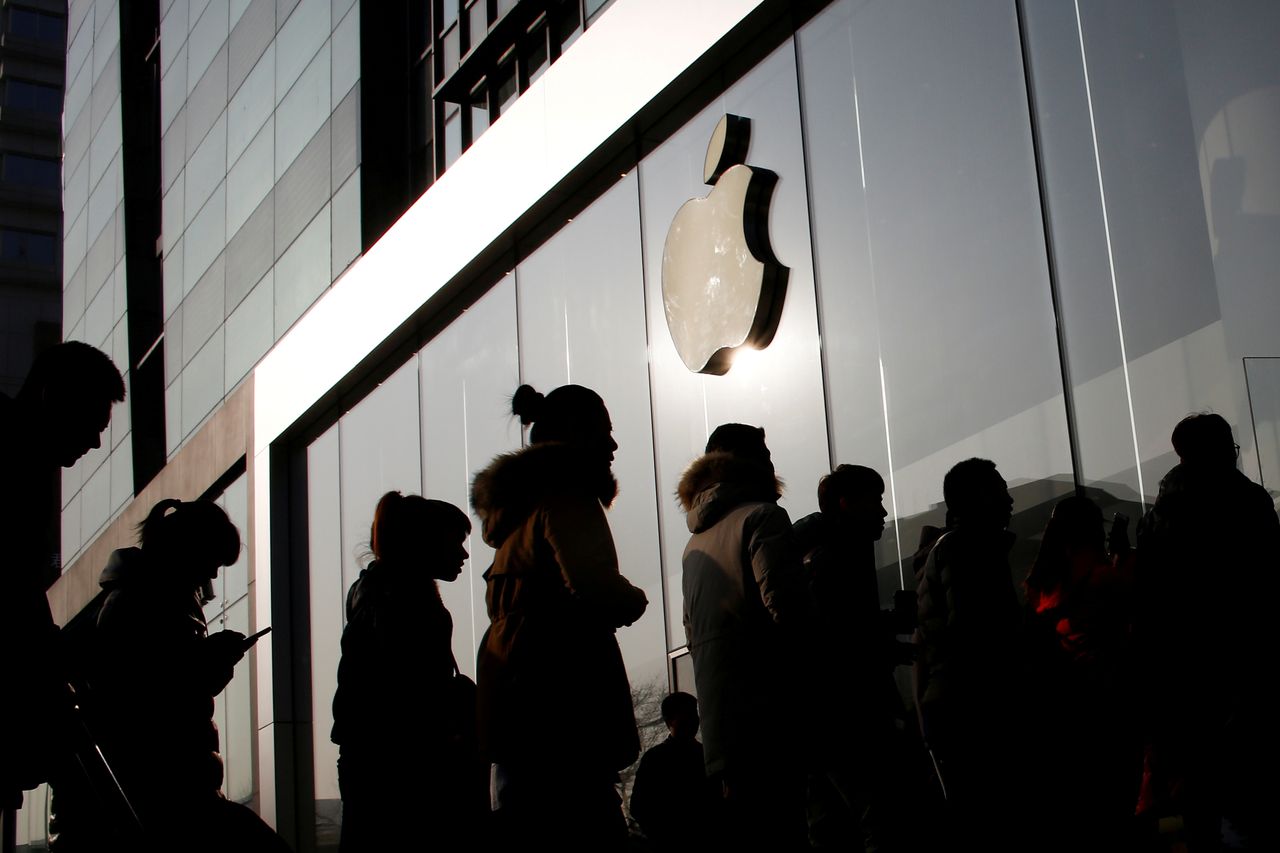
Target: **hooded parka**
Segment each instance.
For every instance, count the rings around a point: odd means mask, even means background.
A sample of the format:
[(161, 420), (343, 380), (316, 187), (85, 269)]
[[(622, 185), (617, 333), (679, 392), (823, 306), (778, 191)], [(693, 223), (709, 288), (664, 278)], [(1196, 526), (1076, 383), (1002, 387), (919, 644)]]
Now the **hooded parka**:
[(702, 734), (708, 774), (772, 765), (791, 750), (787, 745), (794, 736), (789, 718), (796, 703), (796, 661), (789, 661), (789, 650), (798, 648), (791, 635), (806, 610), (800, 559), (787, 512), (777, 505), (782, 490), (771, 466), (717, 451), (695, 460), (683, 475), (677, 493), (692, 535), (683, 556), (684, 625), (693, 662), (702, 719)]
[(477, 672), (479, 733), (482, 751), (494, 763), (516, 767), (555, 767), (557, 772), (607, 778), (635, 761), (640, 748), (628, 680), (614, 632), (640, 618), (648, 605), (644, 592), (623, 578), (605, 513), (618, 491), (609, 468), (571, 444), (545, 441), (499, 457), (474, 478), (471, 503), (483, 522), (483, 539), (497, 551), (492, 565), (485, 573), (489, 626), (480, 643)]

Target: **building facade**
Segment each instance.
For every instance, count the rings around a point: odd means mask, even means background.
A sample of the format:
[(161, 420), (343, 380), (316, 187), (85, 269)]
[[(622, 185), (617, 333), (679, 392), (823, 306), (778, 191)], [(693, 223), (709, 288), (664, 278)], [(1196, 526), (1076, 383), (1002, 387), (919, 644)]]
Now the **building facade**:
[(66, 5), (50, 0), (0, 4), (0, 319), (0, 390), (12, 396), (18, 391), (36, 352), (60, 339), (61, 271), (61, 216), (59, 166), (62, 145), (59, 119), (62, 111), (66, 41)]
[[(793, 518), (816, 508), (816, 479), (839, 461), (871, 465), (885, 474), (891, 521), (878, 550), (883, 594), (912, 583), (908, 561), (923, 525), (941, 520), (941, 477), (956, 460), (975, 455), (995, 459), (1015, 496), (1015, 571), (1025, 571), (1054, 500), (1081, 486), (1109, 512), (1142, 513), (1174, 459), (1168, 433), (1188, 411), (1217, 410), (1234, 425), (1244, 471), (1273, 490), (1280, 484), (1280, 290), (1274, 281), (1280, 237), (1280, 11), (1266, 2), (1035, 0), (966, 3), (617, 0), (612, 3), (404, 4), (408, 19), (366, 2), (172, 0), (158, 9), (159, 234), (162, 328), (150, 350), (131, 340), (135, 285), (119, 223), (137, 209), (126, 168), (130, 139), (111, 116), (113, 2), (72, 4), (68, 63), (66, 335), (109, 346), (135, 386), (157, 344), (164, 358), (161, 464), (127, 446), (154, 395), (116, 414), (110, 446), (66, 475), (62, 528), (66, 570), (50, 596), (64, 621), (89, 599), (106, 557), (158, 497), (220, 496), (249, 544), (209, 613), (240, 631), (272, 626), (220, 703), (230, 796), (251, 803), (301, 850), (333, 848), (340, 814), (329, 726), (345, 591), (357, 574), (377, 496), (393, 487), (465, 505), (472, 474), (523, 438), (507, 407), (516, 385), (586, 384), (602, 394), (614, 418), (620, 496), (610, 516), (624, 573), (649, 595), (649, 612), (618, 635), (637, 695), (690, 685), (680, 602), (680, 556), (688, 534), (673, 495), (678, 476), (721, 421), (764, 425)], [(676, 349), (672, 327), (715, 325), (725, 307), (676, 305), (663, 294), (677, 211), (710, 192), (704, 171), (709, 139), (726, 113), (751, 120), (745, 164), (777, 177), (750, 230), (789, 271), (771, 343), (738, 352), (723, 376), (691, 372)], [(441, 592), (454, 618), (454, 652), (467, 671), (485, 624), (482, 574), (492, 554), (473, 532), (467, 569)], [(73, 97), (108, 102), (107, 118), (73, 159)], [(76, 208), (69, 177), (85, 167), (90, 189)], [(115, 266), (87, 260), (110, 233)], [(39, 805), (29, 809), (27, 844), (39, 841)]]

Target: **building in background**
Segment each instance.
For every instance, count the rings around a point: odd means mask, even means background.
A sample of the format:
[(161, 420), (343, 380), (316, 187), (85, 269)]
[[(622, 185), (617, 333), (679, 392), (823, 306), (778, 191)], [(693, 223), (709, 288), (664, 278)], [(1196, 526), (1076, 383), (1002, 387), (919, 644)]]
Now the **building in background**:
[(61, 124), (66, 46), (66, 4), (49, 0), (33, 0), (0, 4), (0, 392), (15, 395), (37, 352), (61, 339), (61, 262), (62, 212), (60, 188)]
[[(869, 465), (885, 473), (892, 518), (878, 549), (885, 595), (911, 580), (904, 566), (923, 525), (940, 520), (942, 474), (959, 458), (992, 457), (1012, 486), (1022, 572), (1054, 500), (1080, 485), (1110, 510), (1140, 513), (1174, 459), (1168, 432), (1187, 411), (1215, 409), (1234, 424), (1246, 474), (1280, 488), (1280, 293), (1273, 283), (1280, 256), (1280, 10), (1265, 1), (1146, 0), (1134, 3), (710, 0), (391, 2), (328, 0), (176, 0), (140, 4), (85, 0), (70, 7), (64, 167), (64, 335), (104, 346), (129, 373), (130, 407), (116, 416), (110, 442), (66, 473), (62, 522), (66, 572), (50, 593), (59, 619), (70, 619), (90, 597), (105, 559), (159, 497), (219, 496), (245, 533), (247, 551), (210, 606), (210, 619), (244, 631), (272, 625), (219, 704), (230, 796), (251, 803), (300, 850), (332, 849), (340, 817), (329, 719), (346, 589), (357, 574), (376, 497), (391, 487), (465, 504), (471, 474), (523, 439), (506, 407), (520, 381), (545, 390), (570, 380), (599, 390), (613, 413), (621, 495), (610, 516), (625, 573), (650, 596), (650, 612), (619, 636), (637, 695), (691, 686), (681, 624), (680, 555), (688, 533), (672, 496), (680, 472), (723, 420), (763, 424), (795, 517), (814, 509), (816, 479), (838, 461)], [(778, 176), (764, 229), (789, 277), (773, 342), (738, 355), (723, 377), (690, 373), (672, 343), (661, 277), (669, 229), (684, 202), (708, 194), (703, 163), (713, 130), (726, 113), (752, 120), (747, 163)], [(442, 592), (455, 621), (454, 653), (467, 670), (484, 625), (482, 578), (490, 553), (473, 533), (467, 570)], [(25, 844), (41, 843), (39, 798), (25, 813)], [(713, 303), (678, 320), (710, 323)]]

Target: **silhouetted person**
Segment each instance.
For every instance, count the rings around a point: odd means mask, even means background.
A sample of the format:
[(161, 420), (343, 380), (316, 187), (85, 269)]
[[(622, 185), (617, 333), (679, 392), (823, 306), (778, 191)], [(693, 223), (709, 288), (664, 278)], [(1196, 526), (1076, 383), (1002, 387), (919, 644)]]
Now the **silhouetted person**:
[(697, 699), (688, 693), (676, 692), (665, 697), (661, 704), (661, 714), (669, 732), (667, 740), (646, 751), (637, 769), (630, 805), (631, 814), (652, 844), (652, 849), (666, 851), (686, 851), (703, 850), (712, 840), (710, 833), (714, 806), (706, 776), (703, 749), (696, 737), (700, 723)]
[[(1161, 481), (1158, 498), (1138, 529), (1139, 635), (1148, 682), (1149, 776), (1144, 785), (1144, 808), (1183, 813), (1192, 850), (1213, 850), (1221, 846), (1221, 819), (1227, 816), (1254, 849), (1274, 849), (1278, 843), (1273, 819), (1275, 748), (1267, 677), (1274, 663), (1274, 603), (1277, 599), (1277, 556), (1280, 552), (1280, 526), (1271, 496), (1237, 469), (1237, 450), (1229, 423), (1217, 414), (1195, 414), (1183, 419), (1172, 432), (1172, 443), (1181, 461)], [(1255, 778), (1263, 767), (1266, 782)]]
[(371, 561), (348, 591), (336, 695), (333, 702), (332, 740), (340, 746), (339, 781), (343, 801), (341, 843), (343, 853), (420, 848), (461, 849), (481, 838), (488, 779), (478, 769), (474, 738), (474, 705), (468, 710), (464, 728), (456, 717), (455, 691), (466, 686), (455, 682), (456, 664), (452, 651), (452, 620), (440, 597), (437, 581), (456, 581), (467, 557), (465, 542), (471, 526), (467, 515), (449, 503), (391, 491), (377, 503), (370, 533)]
[(713, 430), (704, 453), (685, 470), (677, 492), (692, 536), (683, 553), (684, 625), (692, 658), (703, 723), (702, 731), (708, 775), (723, 792), (729, 844), (749, 844), (758, 849), (791, 850), (805, 847), (802, 742), (797, 704), (803, 689), (795, 657), (803, 647), (797, 636), (807, 611), (800, 561), (787, 512), (777, 505), (781, 492), (762, 428), (727, 423)]
[(1034, 564), (1027, 578), (1027, 653), (1033, 690), (1026, 726), (1025, 751), (1036, 758), (1029, 815), (1045, 828), (1040, 844), (1042, 850), (1133, 850), (1135, 845), (1133, 818), (1141, 772), (1141, 741), (1136, 724), (1131, 632), (1133, 617), (1133, 552), (1109, 554), (1105, 545), (1102, 511), (1084, 496), (1071, 496), (1057, 503), (1046, 529)]
[(484, 540), (497, 550), (486, 576), (489, 622), (478, 652), (478, 709), (482, 750), (493, 763), (496, 816), (508, 843), (571, 850), (614, 850), (626, 845), (626, 826), (616, 785), (619, 771), (633, 763), (640, 752), (630, 688), (614, 631), (641, 618), (647, 606), (646, 594), (623, 578), (605, 512), (618, 492), (610, 466), (616, 449), (609, 412), (595, 391), (569, 384), (544, 395), (523, 384), (513, 396), (512, 409), (524, 425), (532, 424), (529, 447), (497, 457), (473, 482), (472, 503), (483, 524)]
[(1027, 846), (1016, 825), (1021, 810), (1017, 803), (1016, 724), (1020, 715), (1015, 675), (1020, 608), (1007, 556), (1014, 537), (1008, 530), (1013, 502), (1006, 484), (991, 460), (973, 458), (958, 463), (946, 474), (942, 488), (951, 526), (935, 543), (917, 577), (918, 626), (916, 636), (919, 658), (917, 691), (924, 736), (944, 779), (952, 827), (959, 843), (1004, 849)]
[(167, 499), (157, 503), (140, 526), (140, 547), (115, 550), (99, 580), (106, 594), (97, 617), (87, 705), (95, 734), (152, 842), (170, 849), (205, 851), (288, 849), (254, 812), (221, 796), (223, 769), (214, 717), (215, 698), (232, 679), (235, 665), (251, 647), (244, 634), (231, 630), (207, 633), (202, 590), (224, 566), (235, 564), (240, 551), (240, 535), (223, 510), (212, 502)]
[(795, 535), (805, 554), (804, 565), (811, 595), (814, 620), (811, 648), (806, 656), (814, 702), (807, 724), (814, 742), (808, 789), (809, 832), (811, 847), (884, 851), (905, 849), (903, 811), (908, 794), (904, 776), (907, 766), (905, 745), (897, 726), (904, 711), (893, 674), (896, 665), (911, 663), (912, 645), (897, 641), (897, 636), (914, 630), (914, 606), (906, 613), (881, 610), (876, 571), (875, 542), (881, 538), (887, 513), (883, 505), (884, 482), (876, 471), (862, 466), (841, 465), (820, 480), (817, 491), (820, 511), (795, 522)]
[(58, 636), (44, 591), (59, 574), (57, 536), (59, 468), (71, 466), (88, 451), (101, 446), (100, 434), (108, 425), (113, 403), (123, 401), (126, 391), (119, 371), (104, 353), (82, 342), (65, 342), (47, 349), (36, 359), (16, 399), (0, 394), (0, 537), (6, 552), (0, 568), (0, 660), (4, 661), (4, 682), (10, 687), (0, 694), (0, 809), (18, 808), (23, 792), (47, 780), (65, 758), (65, 673), (57, 652)]

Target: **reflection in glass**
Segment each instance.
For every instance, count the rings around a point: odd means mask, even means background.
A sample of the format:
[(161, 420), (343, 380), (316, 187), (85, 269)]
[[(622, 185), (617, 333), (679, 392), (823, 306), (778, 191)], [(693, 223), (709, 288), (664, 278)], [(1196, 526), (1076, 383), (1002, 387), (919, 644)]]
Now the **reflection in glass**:
[[(658, 503), (666, 584), (669, 648), (683, 644), (681, 577), (682, 552), (689, 537), (684, 515), (670, 498), (685, 467), (703, 451), (709, 431), (724, 421), (763, 425), (778, 473), (788, 485), (782, 504), (795, 519), (816, 509), (816, 481), (829, 467), (809, 224), (794, 47), (789, 43), (776, 50), (639, 164), (643, 216), (648, 324), (652, 381)], [(660, 277), (663, 247), (674, 216), (688, 199), (705, 194), (704, 161), (713, 129), (726, 112), (752, 119), (748, 163), (778, 173), (769, 223), (771, 244), (780, 262), (792, 269), (777, 334), (767, 349), (745, 354), (723, 377), (692, 374), (677, 354), (664, 315)]]
[(633, 170), (519, 265), (516, 274), (520, 319), (522, 379), (544, 393), (567, 382), (585, 385), (601, 394), (610, 412), (618, 448), (613, 470), (620, 484), (619, 496), (608, 516), (623, 575), (645, 592), (651, 605), (641, 620), (617, 633), (634, 690), (655, 681), (665, 689), (665, 633), (662, 610), (662, 586), (655, 508), (659, 501), (653, 482), (653, 440), (649, 398), (637, 176)]
[(896, 519), (880, 545), (881, 591), (906, 582), (909, 571), (894, 565), (914, 552), (922, 524), (942, 522), (942, 477), (953, 464), (969, 456), (991, 457), (1014, 488), (1016, 527), (1037, 534), (1054, 497), (1072, 487), (1072, 469), (1016, 16), (1011, 6), (964, 7), (912, 2), (861, 5), (845, 1), (832, 6), (799, 33), (810, 170), (824, 179), (810, 185), (836, 460), (888, 468), (886, 502)]
[[(470, 479), (496, 455), (519, 448), (521, 439), (518, 421), (510, 415), (510, 397), (519, 383), (514, 276), (510, 274), (420, 351), (422, 416), (423, 494), (469, 511)], [(460, 669), (474, 678), (478, 642), (488, 624), (483, 574), (492, 562), (493, 551), (483, 541), (479, 519), (472, 514), (472, 531), (466, 544), (470, 557), (457, 581), (439, 585), (441, 596), (453, 619), (453, 650)]]

